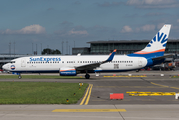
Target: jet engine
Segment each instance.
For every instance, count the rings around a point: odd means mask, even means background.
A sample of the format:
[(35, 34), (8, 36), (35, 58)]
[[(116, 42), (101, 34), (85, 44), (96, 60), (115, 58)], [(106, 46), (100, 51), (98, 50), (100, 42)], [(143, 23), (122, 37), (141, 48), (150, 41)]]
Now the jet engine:
[(59, 70), (60, 76), (76, 76), (77, 74), (76, 69), (74, 68), (60, 68), (60, 72)]

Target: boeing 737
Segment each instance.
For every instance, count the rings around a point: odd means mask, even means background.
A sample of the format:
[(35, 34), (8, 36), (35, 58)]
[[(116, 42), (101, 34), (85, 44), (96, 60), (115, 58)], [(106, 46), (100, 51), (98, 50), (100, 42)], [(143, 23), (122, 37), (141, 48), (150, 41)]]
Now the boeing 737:
[(115, 49), (109, 56), (105, 55), (81, 55), (61, 56), (37, 56), (23, 57), (15, 59), (14, 59), (9, 63), (3, 65), (3, 69), (7, 70), (16, 74), (19, 75), (19, 80), (21, 77), (21, 73), (58, 73), (62, 76), (75, 76), (80, 73), (86, 73), (85, 78), (88, 79), (90, 78), (89, 72), (90, 73), (115, 72), (120, 72), (127, 71), (138, 70), (145, 67), (150, 67), (157, 64), (164, 62), (165, 58), (170, 56), (168, 55), (164, 56), (164, 54), (168, 39), (171, 26), (170, 24), (165, 24), (149, 43), (147, 45), (143, 50), (126, 55), (115, 55), (116, 51)]

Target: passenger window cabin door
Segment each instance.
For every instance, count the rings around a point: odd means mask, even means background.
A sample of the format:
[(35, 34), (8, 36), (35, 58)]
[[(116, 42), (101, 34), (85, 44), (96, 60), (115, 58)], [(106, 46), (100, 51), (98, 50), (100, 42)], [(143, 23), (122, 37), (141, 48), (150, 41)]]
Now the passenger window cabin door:
[(142, 67), (142, 58), (140, 58), (139, 57), (138, 62), (139, 67)]
[(26, 60), (25, 59), (21, 59), (21, 67), (26, 67)]

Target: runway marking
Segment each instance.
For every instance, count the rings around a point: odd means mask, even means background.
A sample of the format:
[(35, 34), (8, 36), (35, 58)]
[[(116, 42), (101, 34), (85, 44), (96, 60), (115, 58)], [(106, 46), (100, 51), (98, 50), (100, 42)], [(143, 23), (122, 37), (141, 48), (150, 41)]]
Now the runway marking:
[(126, 112), (126, 110), (124, 109), (56, 109), (51, 112)]
[(169, 96), (177, 94), (174, 92), (140, 92), (136, 91), (133, 91), (129, 92), (125, 92), (127, 93), (131, 96)]
[(102, 76), (105, 77), (130, 77), (128, 78), (133, 77), (148, 77), (144, 75), (130, 75), (132, 76), (126, 75), (121, 75), (119, 76)]
[[(83, 105), (84, 102), (85, 100), (86, 99), (85, 105), (87, 105), (91, 94), (92, 86), (93, 86), (93, 84), (89, 84), (87, 91), (86, 91), (85, 96), (83, 98), (81, 102), (80, 105)], [(87, 95), (89, 96), (87, 97)], [(86, 97), (88, 98), (86, 99)], [(89, 89), (90, 89), (90, 92)], [(88, 93), (90, 93), (88, 94)], [(89, 92), (88, 91), (89, 91)], [(87, 100), (88, 100), (88, 101)]]

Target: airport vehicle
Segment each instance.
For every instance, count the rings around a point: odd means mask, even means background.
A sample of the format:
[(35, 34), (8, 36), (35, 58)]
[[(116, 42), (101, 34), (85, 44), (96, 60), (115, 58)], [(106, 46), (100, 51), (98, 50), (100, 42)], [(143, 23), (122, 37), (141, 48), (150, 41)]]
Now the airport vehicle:
[(115, 55), (116, 51), (116, 50), (113, 51), (111, 55), (107, 56), (108, 55), (82, 55), (78, 54), (77, 56), (39, 56), (23, 57), (12, 60), (11, 62), (4, 65), (3, 64), (3, 69), (7, 70), (16, 74), (21, 78), (21, 73), (58, 73), (62, 76), (75, 76), (80, 73), (86, 73), (85, 78), (89, 80), (90, 76), (89, 73), (98, 73), (96, 74), (103, 72), (120, 72), (125, 71), (138, 70), (145, 67), (150, 67), (157, 64), (162, 63), (165, 59), (167, 57), (172, 56), (170, 55), (164, 56), (164, 54), (171, 26), (170, 24), (165, 24), (156, 35), (148, 44), (143, 50), (126, 55)]

